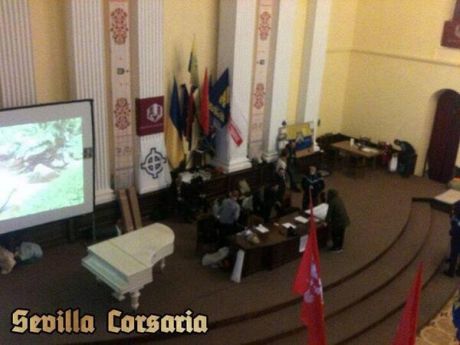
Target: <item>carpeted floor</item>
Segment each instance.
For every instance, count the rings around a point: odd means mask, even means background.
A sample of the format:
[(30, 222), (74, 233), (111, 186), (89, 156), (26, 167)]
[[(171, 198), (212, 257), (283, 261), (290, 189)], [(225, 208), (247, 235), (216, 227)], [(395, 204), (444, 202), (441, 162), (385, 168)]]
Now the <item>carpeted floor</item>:
[[(0, 344), (40, 344), (99, 341), (111, 339), (123, 339), (124, 335), (116, 335), (105, 332), (107, 311), (114, 308), (129, 312), (129, 301), (119, 302), (112, 297), (109, 288), (96, 282), (93, 276), (81, 266), (80, 261), (86, 254), (86, 243), (79, 242), (48, 249), (42, 261), (32, 265), (17, 267), (10, 275), (0, 277), (0, 326)], [(295, 296), (291, 292), (291, 284), (298, 264), (298, 260), (271, 271), (260, 272), (245, 278), (239, 285), (230, 281), (228, 272), (201, 267), (200, 258), (195, 255), (195, 226), (170, 220), (165, 221), (176, 233), (175, 253), (167, 259), (165, 272), (159, 273), (156, 269), (153, 283), (145, 287), (141, 292), (139, 313), (146, 314), (184, 313), (187, 309), (207, 315), (211, 324), (230, 322), (235, 318), (243, 317), (293, 300)], [(398, 239), (409, 218), (412, 197), (432, 197), (445, 190), (445, 186), (423, 178), (413, 177), (407, 179), (378, 170), (369, 172), (362, 178), (351, 178), (336, 172), (326, 179), (326, 187), (338, 189), (347, 206), (352, 223), (346, 234), (345, 251), (340, 254), (321, 251), (322, 279), (326, 289), (345, 280), (374, 261)], [(54, 313), (57, 309), (80, 308), (81, 312), (94, 315), (96, 319), (96, 332), (92, 335), (37, 335), (33, 334), (15, 335), (10, 333), (12, 311), (17, 308), (31, 309), (31, 313)], [(302, 195), (298, 194), (294, 196), (294, 204), (300, 205)], [(190, 344), (185, 337), (176, 343)]]

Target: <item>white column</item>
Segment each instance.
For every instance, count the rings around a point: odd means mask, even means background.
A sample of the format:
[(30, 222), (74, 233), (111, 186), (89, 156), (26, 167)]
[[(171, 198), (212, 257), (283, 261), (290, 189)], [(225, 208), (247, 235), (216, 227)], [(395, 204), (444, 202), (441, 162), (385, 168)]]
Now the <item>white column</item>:
[(314, 134), (316, 138), (316, 130), (321, 98), (322, 81), (325, 62), (330, 14), (332, 0), (310, 0), (308, 6), (307, 21), (306, 25), (303, 58), (303, 62), (298, 105), (297, 123), (308, 122), (313, 122)]
[(77, 99), (89, 98), (94, 100), (95, 161), (95, 178), (96, 204), (101, 204), (114, 199), (114, 194), (110, 186), (110, 174), (108, 150), (109, 138), (107, 123), (108, 118), (107, 101), (106, 70), (105, 56), (103, 0), (69, 0), (67, 4), (69, 65), (71, 86), (71, 97)]
[(232, 118), (241, 133), (244, 142), (239, 146), (234, 143), (227, 130), (228, 125), (217, 133), (216, 146), (216, 158), (212, 164), (222, 167), (227, 173), (252, 167), (247, 157), (248, 151), (248, 132), (251, 96), (251, 87), (253, 71), (254, 44), (256, 20), (256, 1), (240, 0), (220, 0), (218, 58), (217, 71), (219, 76), (228, 66), (230, 75), (231, 95), (231, 110)]
[(0, 0), (0, 31), (1, 35), (0, 42), (0, 107), (4, 108), (22, 106), (34, 104), (36, 100), (31, 32), (30, 26), (28, 0)]
[[(134, 98), (143, 98), (163, 96), (163, 72), (164, 68), (163, 55), (164, 48), (163, 41), (163, 0), (137, 0), (131, 2), (132, 6), (131, 12), (132, 16), (131, 25), (132, 29), (131, 33), (132, 63), (133, 70), (131, 74), (132, 78), (133, 94)], [(153, 177), (147, 174), (144, 169), (140, 169), (145, 157), (150, 153), (152, 149), (166, 157), (166, 151), (164, 137), (164, 132), (140, 137), (136, 136), (134, 141), (136, 146), (135, 159), (135, 180), (137, 189), (141, 194), (165, 188), (171, 181), (169, 166), (166, 161), (160, 168), (161, 172)]]
[(297, 4), (297, 0), (280, 0), (277, 4), (278, 8), (273, 10), (277, 15), (277, 20), (274, 21), (274, 41), (272, 45), (269, 72), (268, 86), (269, 92), (266, 99), (268, 100), (266, 118), (264, 129), (264, 151), (263, 156), (265, 161), (274, 161), (278, 158), (277, 143), (278, 131), (283, 121), (287, 119), (288, 103), (289, 94), (290, 72), (293, 49), (293, 42), (295, 15)]

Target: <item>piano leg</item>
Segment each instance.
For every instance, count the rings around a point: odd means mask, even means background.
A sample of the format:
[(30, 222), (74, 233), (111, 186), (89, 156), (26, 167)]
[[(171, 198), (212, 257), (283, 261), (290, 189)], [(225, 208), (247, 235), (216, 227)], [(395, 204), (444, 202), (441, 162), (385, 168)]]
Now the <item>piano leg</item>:
[(114, 297), (119, 301), (123, 301), (125, 299), (125, 295), (121, 293), (115, 292), (113, 292), (112, 295)]
[(131, 300), (131, 305), (133, 309), (133, 310), (137, 310), (139, 306), (139, 300), (140, 294), (139, 290), (135, 290), (137, 291), (130, 292)]

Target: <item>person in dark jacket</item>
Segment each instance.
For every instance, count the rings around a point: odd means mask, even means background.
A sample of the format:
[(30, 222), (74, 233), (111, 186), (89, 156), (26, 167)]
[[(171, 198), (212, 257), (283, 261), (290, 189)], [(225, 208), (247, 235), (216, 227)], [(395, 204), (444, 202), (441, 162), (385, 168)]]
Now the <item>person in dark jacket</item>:
[(286, 145), (285, 149), (287, 156), (287, 164), (286, 170), (287, 178), (289, 178), (290, 184), (290, 188), (292, 191), (299, 192), (300, 190), (297, 185), (296, 178), (297, 163), (296, 150), (296, 143), (294, 140), (290, 140), (288, 144)]
[(460, 252), (460, 202), (456, 202), (454, 205), (451, 220), (451, 228), (449, 233), (451, 237), (450, 242), (449, 268), (444, 272), (448, 277), (453, 277), (455, 273), (460, 276), (460, 271), (457, 267), (457, 259)]
[(345, 206), (337, 191), (331, 188), (327, 193), (327, 197), (328, 209), (326, 217), (326, 221), (332, 237), (333, 245), (330, 249), (331, 251), (340, 252), (343, 250), (344, 235), (346, 227), (350, 225), (350, 220), (347, 213)]
[(324, 190), (325, 186), (324, 180), (322, 176), (317, 171), (316, 166), (309, 166), (309, 173), (303, 176), (302, 181), (303, 196), (302, 209), (305, 210), (309, 207), (310, 192), (311, 190), (311, 194), (313, 206), (317, 206), (319, 202), (319, 197), (320, 193)]
[(406, 141), (396, 139), (393, 144), (400, 146), (400, 151), (398, 155), (398, 164), (397, 169), (401, 176), (405, 177), (409, 177), (411, 173), (413, 162), (415, 155), (415, 150), (411, 144)]
[(262, 210), (262, 216), (266, 224), (270, 221), (270, 217), (273, 209), (275, 209), (277, 216), (281, 213), (283, 197), (285, 192), (280, 188), (279, 184), (275, 182), (273, 184), (266, 186), (264, 190), (264, 194)]

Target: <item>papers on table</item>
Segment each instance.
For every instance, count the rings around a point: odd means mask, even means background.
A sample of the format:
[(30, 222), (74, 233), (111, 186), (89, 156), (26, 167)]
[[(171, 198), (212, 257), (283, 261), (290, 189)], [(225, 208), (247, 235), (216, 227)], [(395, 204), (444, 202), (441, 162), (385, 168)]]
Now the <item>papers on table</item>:
[(269, 229), (268, 229), (261, 224), (258, 225), (254, 228), (261, 233), (265, 233), (269, 232)]
[(285, 222), (287, 223), (284, 223), (281, 225), (287, 229), (291, 228), (295, 228), (297, 227), (293, 224), (289, 222)]
[[(324, 221), (326, 218), (327, 213), (328, 209), (328, 204), (324, 203), (321, 204), (313, 208), (314, 217)], [(310, 210), (308, 210), (304, 211), (308, 214), (310, 214)]]
[(378, 153), (379, 151), (377, 149), (368, 147), (363, 147), (362, 150), (363, 152), (372, 153)]
[(298, 216), (294, 218), (294, 220), (300, 223), (304, 224), (308, 223), (308, 219), (302, 216)]

